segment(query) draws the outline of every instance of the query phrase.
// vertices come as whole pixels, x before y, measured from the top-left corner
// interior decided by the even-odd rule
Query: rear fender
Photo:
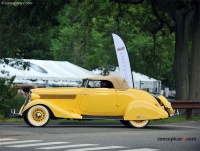
[[[22,112],[22,114],[26,112],[27,110],[33,106],[38,105],[42,105],[46,106],[51,110],[55,117],[60,118],[71,118],[78,119],[82,119],[82,116],[81,115],[70,112],[67,111],[62,109],[51,103],[45,100],[39,99],[37,100],[35,100],[30,102],[23,108],[21,112]]]
[[[168,113],[162,108],[151,103],[143,101],[135,101],[131,103],[130,103],[128,107],[126,109],[124,115],[124,120],[148,120],[155,119],[168,118]]]

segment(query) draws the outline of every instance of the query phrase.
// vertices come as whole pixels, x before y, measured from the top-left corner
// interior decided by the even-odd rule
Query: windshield
[[[85,87],[87,83],[87,80],[83,80],[81,86],[81,87]]]
[[[83,80],[81,87],[94,88],[113,88],[113,84],[109,81],[105,80]],[[106,83],[106,85],[103,84]]]

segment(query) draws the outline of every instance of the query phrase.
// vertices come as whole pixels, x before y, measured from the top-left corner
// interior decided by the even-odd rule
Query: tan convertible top
[[[129,89],[129,87],[125,79],[122,78],[118,76],[102,76],[100,77],[91,77],[84,79],[87,80],[85,79],[92,80],[106,80],[112,82],[112,83],[114,87],[115,88],[122,91]]]

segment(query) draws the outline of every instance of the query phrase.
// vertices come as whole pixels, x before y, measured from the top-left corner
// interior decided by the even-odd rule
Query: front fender
[[[46,106],[51,110],[55,117],[60,118],[71,118],[78,119],[82,119],[82,116],[78,114],[73,113],[62,109],[51,103],[47,101],[42,99],[37,99],[39,100],[35,100],[30,102],[25,106],[21,112],[22,114],[26,112],[27,110],[33,106],[38,105],[42,105]]]
[[[124,113],[124,120],[148,120],[155,119],[168,118],[168,113],[161,107],[157,106],[154,104],[148,102],[142,101],[138,101],[140,100],[136,101],[135,101],[129,104]]]

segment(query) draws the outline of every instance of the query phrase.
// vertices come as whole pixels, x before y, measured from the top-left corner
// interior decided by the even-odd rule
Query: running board
[[[116,120],[124,120],[123,116],[94,116],[82,115],[82,119],[83,119],[87,120],[85,119],[90,120],[98,120],[103,119]]]

